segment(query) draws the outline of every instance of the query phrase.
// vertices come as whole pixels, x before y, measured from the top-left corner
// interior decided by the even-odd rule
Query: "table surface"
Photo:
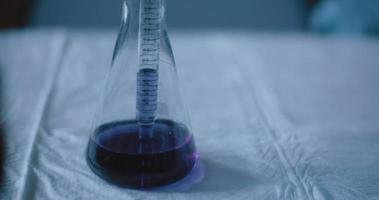
[[[244,199],[355,200],[360,199],[379,200],[379,40],[374,38],[330,38],[294,33],[269,34],[242,32],[179,32],[171,34],[184,98],[190,113],[192,125],[201,159],[197,166],[188,177],[172,185],[145,191],[120,188],[106,183],[92,173],[85,163],[85,152],[95,108],[104,75],[109,68],[116,32],[110,31],[72,31],[56,29],[0,32],[0,94],[1,104],[0,162],[1,166],[0,199],[152,199],[205,199]]]

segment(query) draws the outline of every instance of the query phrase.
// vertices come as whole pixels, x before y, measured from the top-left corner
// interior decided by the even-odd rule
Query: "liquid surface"
[[[87,152],[87,160],[90,167],[97,175],[106,180],[118,185],[136,188],[140,188],[157,186],[174,182],[188,174],[192,169],[198,157],[192,136],[184,125],[168,120],[156,120],[152,126],[148,127],[140,126],[137,121],[128,121],[111,123],[100,126],[96,131],[93,137],[90,139]]]

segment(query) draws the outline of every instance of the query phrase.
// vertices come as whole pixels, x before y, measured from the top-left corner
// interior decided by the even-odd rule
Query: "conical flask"
[[[192,133],[185,109],[181,101],[174,59],[166,28],[165,17],[165,0],[123,0],[123,10],[122,25],[117,41],[113,56],[112,64],[106,79],[106,85],[94,121],[93,132],[90,138],[87,150],[87,162],[94,173],[109,182],[124,186],[138,188],[157,186],[173,182],[187,175],[193,168],[198,158]]]

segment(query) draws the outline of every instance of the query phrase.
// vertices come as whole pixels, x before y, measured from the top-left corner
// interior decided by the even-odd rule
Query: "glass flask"
[[[165,17],[165,0],[123,0],[123,11],[122,24],[113,55],[112,64],[107,75],[105,88],[94,121],[93,130],[87,149],[87,162],[94,173],[107,181],[118,185],[135,188],[141,188],[157,186],[174,182],[187,175],[193,168],[198,158],[188,118],[180,97],[177,75],[173,55],[166,28]]]

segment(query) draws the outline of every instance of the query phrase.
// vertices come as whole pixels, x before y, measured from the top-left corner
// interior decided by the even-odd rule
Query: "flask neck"
[[[159,49],[161,45],[165,48],[171,48],[169,44],[165,44],[168,42],[167,38],[161,41],[156,41],[157,38],[162,38],[167,34],[166,29],[165,10],[166,0],[123,0],[123,11],[121,28],[118,37],[115,49],[112,60],[112,65],[114,65],[117,57],[121,55],[121,51],[123,48],[130,49],[134,49],[130,51],[133,51],[139,48],[139,55],[143,55],[143,44],[148,45],[149,49],[148,53],[151,54],[150,50],[154,49],[152,46],[159,47],[155,49]],[[147,59],[140,57],[140,62]],[[149,45],[149,43],[154,44]]]
[[[144,23],[142,20],[144,19],[142,15],[147,13],[153,15],[159,14],[159,19],[161,23],[165,23],[165,16],[166,0],[124,0],[123,7],[123,20],[122,18],[124,25],[129,19],[129,23],[140,24]],[[144,21],[147,23],[149,22]]]

